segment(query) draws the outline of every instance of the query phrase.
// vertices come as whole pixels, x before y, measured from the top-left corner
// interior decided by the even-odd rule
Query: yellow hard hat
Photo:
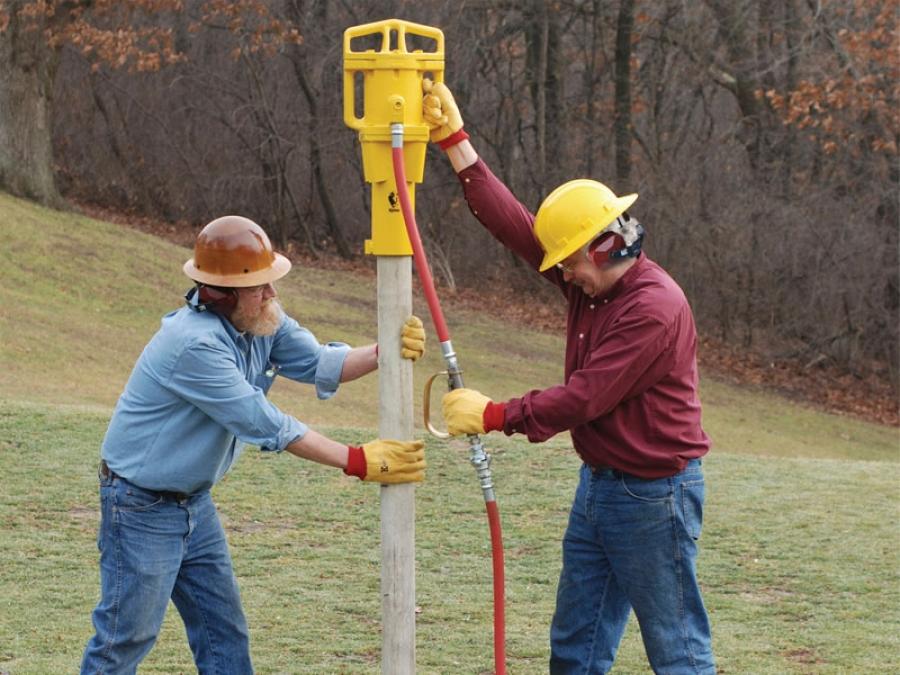
[[[231,215],[215,219],[203,228],[196,239],[193,257],[184,264],[183,270],[188,277],[203,284],[224,287],[250,287],[270,283],[284,276],[291,269],[291,262],[284,256],[275,252],[266,233],[258,224],[244,217]]]
[[[576,179],[568,182],[558,187],[546,197],[538,210],[534,224],[534,232],[545,253],[539,269],[542,272],[565,259],[591,241],[631,206],[639,195],[635,193],[618,198],[605,184],[589,179]]]

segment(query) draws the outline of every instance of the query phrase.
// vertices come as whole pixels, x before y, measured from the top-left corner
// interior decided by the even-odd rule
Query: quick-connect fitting
[[[456,389],[464,387],[464,383],[462,377],[462,371],[459,366],[456,354],[450,340],[440,342],[443,357],[446,363],[450,384],[450,389]]]
[[[492,481],[492,473],[490,469],[491,457],[486,451],[478,435],[472,435],[468,437],[470,442],[470,462],[475,469],[486,502],[495,501],[494,487]]]
[[[403,148],[404,125],[401,123],[392,123],[390,127],[391,129],[391,148]]]

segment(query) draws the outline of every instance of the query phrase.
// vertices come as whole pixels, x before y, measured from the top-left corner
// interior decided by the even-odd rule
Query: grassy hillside
[[[0,397],[12,400],[73,404],[108,409],[114,404],[137,356],[165,313],[179,307],[190,284],[180,270],[191,251],[134,230],[72,214],[46,210],[0,192]],[[899,460],[897,430],[808,410],[781,398],[706,379],[702,383],[705,423],[719,451],[753,454]],[[453,309],[452,304],[446,310],[454,342],[466,372],[466,382],[498,400],[561,381],[563,337],[496,322],[488,315]],[[341,340],[357,346],[376,340],[375,278],[371,275],[298,266],[277,286],[286,309],[322,341]],[[313,424],[377,427],[376,380],[371,378],[343,386],[340,396],[323,404],[305,387],[280,379],[273,390],[273,398],[288,411]],[[443,368],[424,303],[417,297],[414,310],[426,321],[433,347],[415,371],[417,392],[430,373]]]
[[[187,284],[179,269],[189,251],[126,228],[36,207],[0,193],[0,672],[39,674],[73,672],[90,629],[89,614],[97,597],[95,462],[108,415],[137,355],[165,312],[177,307]],[[819,413],[766,394],[704,379],[705,424],[716,445],[706,461],[708,492],[700,566],[720,668],[729,673],[849,673],[897,672],[900,594],[897,506],[898,430]],[[248,453],[214,493],[227,526],[251,628],[256,666],[260,673],[377,673],[379,645],[378,488],[296,459]],[[490,669],[490,555],[483,503],[462,444],[431,441],[427,482],[417,490],[418,667],[422,673],[480,673]],[[565,434],[539,446],[490,435],[507,558],[508,650],[511,673],[546,673],[547,635],[559,566],[559,543],[578,467]],[[560,380],[562,337],[497,323],[489,315],[448,309],[448,319],[470,384],[499,399]],[[286,308],[321,339],[363,344],[375,338],[374,280],[371,276],[298,266],[278,287]],[[376,381],[349,383],[332,401],[318,402],[305,387],[279,381],[272,397],[288,411],[347,442],[371,436],[377,424]],[[161,638],[142,673],[191,672],[191,660],[177,615],[171,610]],[[627,632],[616,673],[648,673],[635,625]],[[441,363],[434,348],[416,369],[417,386]]]

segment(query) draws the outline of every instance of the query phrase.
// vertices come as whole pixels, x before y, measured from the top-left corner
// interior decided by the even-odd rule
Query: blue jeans
[[[607,673],[611,668],[632,607],[635,611],[648,660],[655,673],[670,675],[689,673],[715,673],[709,623],[696,577],[697,540],[701,532],[704,484],[700,460],[692,460],[682,472],[669,478],[646,480],[611,470],[595,470],[583,465],[563,544],[563,565],[558,588],[556,611],[552,622],[550,672],[556,674]]]
[[[101,598],[92,615],[95,633],[86,646],[80,673],[135,673],[137,666],[154,644],[171,597],[183,620],[195,662],[200,673],[253,673],[249,652],[249,636],[225,535],[209,490],[181,500],[142,489],[119,477],[100,479],[101,521],[98,542],[100,554]]]

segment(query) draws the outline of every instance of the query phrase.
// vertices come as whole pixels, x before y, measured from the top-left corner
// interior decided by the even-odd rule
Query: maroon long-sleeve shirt
[[[642,253],[635,263],[605,295],[592,298],[575,285],[566,282],[561,271],[554,267],[542,275],[560,288],[568,303],[565,384],[531,392],[506,402],[505,434],[524,433],[532,442],[543,441],[564,430],[570,430],[577,453],[588,465],[610,467],[645,478],[657,478],[672,475],[683,469],[688,460],[706,455],[711,443],[702,428],[696,357],[696,331],[691,309],[680,287],[664,270]],[[533,233],[534,217],[480,159],[459,173],[471,212],[501,242],[537,270],[544,254]]]

